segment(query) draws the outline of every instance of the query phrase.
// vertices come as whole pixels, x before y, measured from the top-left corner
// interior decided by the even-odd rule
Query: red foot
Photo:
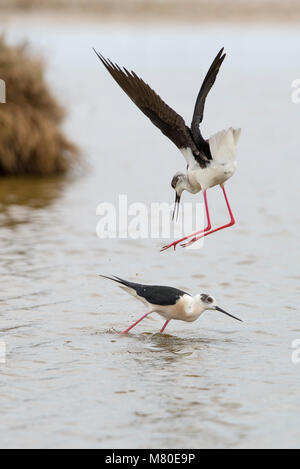
[[[193,237],[193,238],[186,243],[181,244],[182,247],[187,247],[191,245],[200,239],[213,233],[218,231],[229,227],[234,225],[235,224],[235,220],[234,219],[229,223],[227,224],[203,234],[202,235]]]
[[[160,251],[161,252],[162,252],[168,249],[173,246],[175,252],[177,244],[181,243],[181,242],[186,240],[190,238],[191,236],[195,236],[199,234],[204,233],[210,230],[211,230],[211,224],[209,211],[208,206],[207,196],[206,189],[203,194],[204,194],[204,199],[206,212],[207,220],[207,227],[197,232],[182,238],[178,240],[173,242],[170,244],[163,247]]]
[[[160,251],[161,252],[162,252],[170,248],[170,247],[174,247],[174,251],[176,250],[176,246],[183,241],[187,240],[188,239],[192,236],[198,235],[198,234],[207,232],[208,231],[211,229],[211,225],[208,225],[206,228],[201,230],[197,232],[180,239],[175,241],[170,244],[163,247]]]
[[[235,220],[228,200],[226,192],[224,187],[222,187],[223,192],[227,207],[230,217],[230,222],[227,224],[217,228],[211,231],[211,226],[208,208],[207,200],[206,191],[204,191],[204,197],[207,216],[208,225],[206,229],[197,232],[193,234],[181,239],[174,242],[169,245],[163,247],[161,251],[165,250],[174,245],[174,250],[177,244],[188,239],[192,237],[187,243],[180,244],[183,247],[187,247],[202,238],[216,232],[229,227],[235,224]]]

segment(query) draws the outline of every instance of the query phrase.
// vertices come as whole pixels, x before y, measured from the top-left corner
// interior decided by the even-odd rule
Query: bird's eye
[[[174,176],[171,182],[171,186],[174,190],[175,189],[178,182],[178,176]]]
[[[211,297],[207,294],[203,294],[202,293],[201,298],[204,303],[213,303],[213,301],[214,301],[212,297]]]

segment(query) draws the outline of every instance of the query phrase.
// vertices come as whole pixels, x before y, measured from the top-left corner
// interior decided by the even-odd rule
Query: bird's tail
[[[141,287],[141,284],[136,283],[128,281],[127,281],[116,276],[109,276],[101,275],[99,276],[113,281],[119,284],[118,286],[123,290],[144,303],[145,303],[145,301],[142,296],[139,296],[138,293]]]
[[[223,130],[213,135],[209,139],[209,143],[212,156],[214,161],[221,162],[230,160],[234,160],[236,156],[237,146],[241,131],[241,129],[236,129],[230,128],[227,130]]]
[[[133,290],[136,291],[141,287],[141,284],[140,284],[133,282],[127,281],[119,277],[115,276],[109,276],[101,275],[99,276],[113,281],[114,281],[120,285],[122,288],[122,286]]]

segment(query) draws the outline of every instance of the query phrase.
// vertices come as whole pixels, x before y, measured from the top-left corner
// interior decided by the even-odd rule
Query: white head
[[[220,312],[228,316],[241,322],[242,322],[242,320],[228,313],[218,306],[216,299],[210,295],[202,293],[203,294],[196,295],[195,300],[195,304],[196,302],[198,309],[199,307],[200,314],[205,311],[208,310],[215,310]]]
[[[175,190],[175,201],[173,214],[172,219],[176,218],[177,219],[179,211],[179,207],[181,196],[183,191],[188,189],[189,185],[189,183],[186,175],[180,172],[177,172],[173,177],[171,183],[172,188]]]

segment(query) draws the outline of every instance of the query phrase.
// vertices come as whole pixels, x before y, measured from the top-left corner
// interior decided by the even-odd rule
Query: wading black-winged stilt
[[[162,251],[171,247],[175,249],[177,244],[191,238],[188,242],[181,244],[184,248],[203,237],[233,225],[235,221],[225,190],[224,184],[234,173],[236,169],[236,149],[240,131],[232,128],[218,132],[207,140],[203,138],[199,126],[203,119],[205,101],[208,94],[215,81],[221,65],[226,55],[223,47],[213,61],[204,79],[196,101],[191,128],[186,125],[184,119],[165,103],[148,84],[136,75],[134,71],[129,72],[126,68],[121,69],[118,65],[105,58],[95,50],[98,57],[115,80],[130,98],[151,121],[157,127],[177,146],[187,161],[187,170],[185,174],[179,172],[174,175],[171,184],[176,193],[173,217],[178,209],[182,192],[186,190],[194,194],[203,191],[207,221],[207,226],[203,229],[163,247]],[[229,223],[219,227],[212,229],[207,199],[207,189],[220,184],[223,192],[230,217]]]
[[[198,319],[201,314],[207,310],[215,310],[223,313],[237,320],[242,322],[242,320],[226,312],[217,305],[216,299],[206,293],[198,294],[193,297],[189,294],[181,290],[172,287],[164,286],[146,285],[127,281],[115,276],[111,277],[102,275],[100,276],[118,283],[120,287],[130,294],[144,303],[148,307],[149,311],[129,327],[122,332],[123,335],[128,332],[150,314],[155,312],[161,315],[166,320],[160,332],[163,333],[170,320],[179,320],[187,322],[192,322]]]

